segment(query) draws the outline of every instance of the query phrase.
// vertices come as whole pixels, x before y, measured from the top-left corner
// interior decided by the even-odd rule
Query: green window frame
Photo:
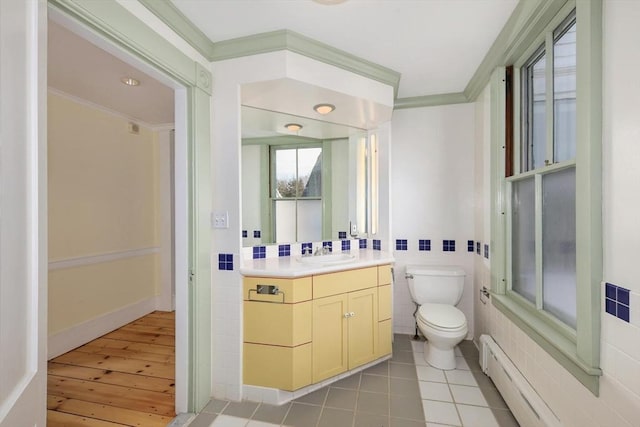
[[[525,88],[522,92],[514,90],[514,140],[511,158],[505,160],[505,68],[497,70],[491,80],[492,102],[492,229],[493,256],[491,261],[493,301],[495,306],[571,373],[595,395],[599,394],[600,359],[600,294],[602,275],[601,171],[602,77],[602,1],[597,0],[588,2],[565,1],[547,2],[557,7],[547,20],[524,30],[520,36],[523,41],[507,59],[513,62],[514,88]],[[545,179],[575,170],[575,323],[559,314],[545,309],[543,296],[542,261],[544,254],[542,242],[542,192]],[[571,25],[573,19],[577,20],[576,39],[576,120],[580,125],[568,131],[575,140],[575,158],[571,158],[571,147],[560,159],[556,159],[554,115],[553,46]],[[519,185],[531,200],[527,208],[533,212],[535,220],[535,286],[529,294],[514,291],[513,263],[515,258],[512,245],[513,237],[514,191]],[[538,158],[529,143],[533,131],[530,125],[533,113],[527,106],[527,96],[532,97],[531,81],[523,80],[546,53],[543,81],[544,94],[535,101],[544,102],[545,107],[538,110],[537,120],[544,118],[537,128]],[[504,177],[505,162],[511,162],[515,173],[510,177]]]

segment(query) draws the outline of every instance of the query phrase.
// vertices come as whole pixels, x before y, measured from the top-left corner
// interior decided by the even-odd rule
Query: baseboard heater
[[[522,427],[562,427],[561,422],[537,393],[491,336],[487,335],[480,335],[480,364],[484,373],[491,378],[513,414]]]

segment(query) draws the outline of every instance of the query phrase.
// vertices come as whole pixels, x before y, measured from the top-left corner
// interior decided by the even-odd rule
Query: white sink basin
[[[354,255],[347,253],[338,253],[334,254],[327,254],[323,255],[311,256],[299,257],[298,261],[304,264],[313,265],[320,265],[318,266],[326,265],[343,264],[352,262],[356,259]]]

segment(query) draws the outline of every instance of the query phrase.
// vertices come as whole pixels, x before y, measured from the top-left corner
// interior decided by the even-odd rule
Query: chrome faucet
[[[302,251],[302,255],[303,257],[312,256],[313,254],[312,248],[310,247],[305,247]]]

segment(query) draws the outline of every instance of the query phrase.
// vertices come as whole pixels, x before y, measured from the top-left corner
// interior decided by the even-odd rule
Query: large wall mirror
[[[242,109],[242,246],[281,243],[308,242],[366,236],[375,232],[377,205],[376,193],[377,161],[374,131],[244,105]]]

